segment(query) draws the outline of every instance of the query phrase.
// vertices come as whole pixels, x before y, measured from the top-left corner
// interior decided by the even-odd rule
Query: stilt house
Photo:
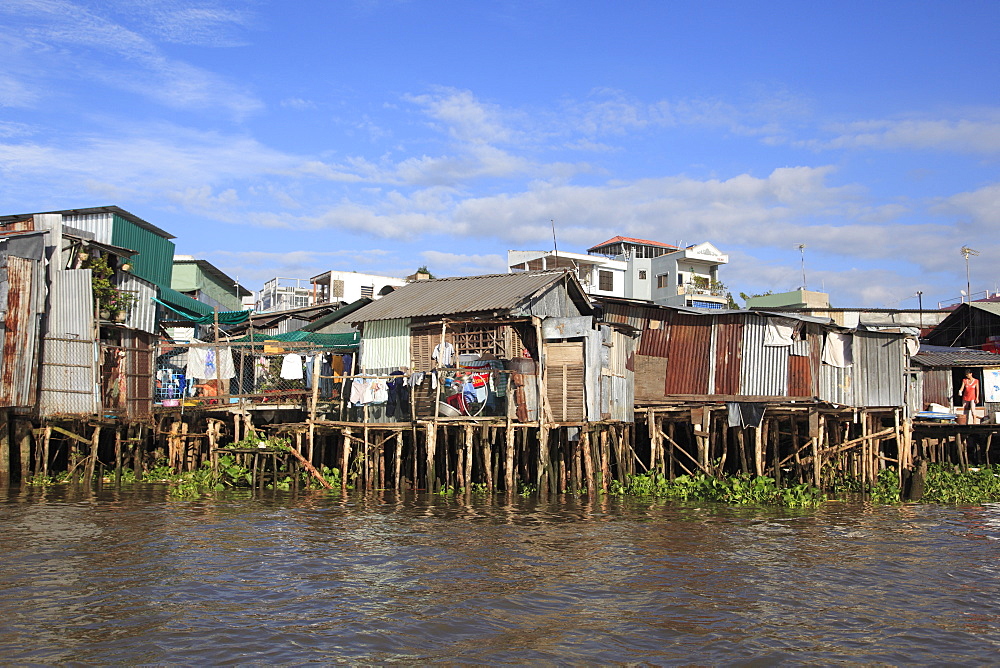
[[[356,312],[351,318],[362,330],[359,374],[379,378],[401,373],[410,375],[415,419],[506,419],[553,424],[577,424],[607,420],[630,421],[632,416],[631,375],[627,362],[633,351],[633,339],[625,331],[597,324],[590,301],[572,272],[557,270],[427,280],[408,283]],[[368,420],[387,419],[377,402],[363,403]]]

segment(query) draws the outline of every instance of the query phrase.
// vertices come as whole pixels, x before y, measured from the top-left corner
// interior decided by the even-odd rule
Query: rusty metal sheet
[[[665,395],[682,394],[708,394],[708,384],[712,331],[711,320],[701,316],[682,313],[675,313],[672,319],[668,347],[665,387]]]
[[[739,394],[740,382],[743,331],[744,327],[744,315],[740,314],[714,316],[714,322],[715,331],[714,380],[713,394]]]
[[[25,218],[6,220],[0,221],[0,235],[17,234],[35,230],[34,218],[30,216]]]
[[[0,363],[0,407],[27,407],[33,404],[32,389],[35,385],[37,372],[36,359],[38,332],[38,319],[36,315],[35,292],[33,281],[36,265],[34,261],[13,256],[6,256],[4,269],[6,286],[6,308],[4,323],[2,359]]]
[[[946,406],[951,406],[954,398],[954,391],[952,385],[952,372],[950,368],[948,369],[941,369],[927,370],[923,372],[923,407],[925,407],[930,403],[937,403]]]
[[[640,354],[655,357],[660,357],[664,358],[668,356],[669,329],[662,328],[656,329],[647,329],[642,331],[638,353]]]

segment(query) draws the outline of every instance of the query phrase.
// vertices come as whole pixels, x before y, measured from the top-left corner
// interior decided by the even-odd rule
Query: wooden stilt
[[[516,436],[515,430],[509,417],[505,426],[505,490],[509,496],[516,492],[515,483],[515,473],[514,469]]]

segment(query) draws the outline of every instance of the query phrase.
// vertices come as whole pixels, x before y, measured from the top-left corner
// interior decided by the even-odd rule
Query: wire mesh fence
[[[155,379],[155,402],[161,406],[237,403],[243,400],[259,403],[305,404],[316,390],[318,400],[329,401],[340,398],[344,383],[345,363],[350,371],[352,357],[351,353],[333,353],[320,349],[282,347],[276,350],[263,344],[196,344],[163,347],[157,359]]]

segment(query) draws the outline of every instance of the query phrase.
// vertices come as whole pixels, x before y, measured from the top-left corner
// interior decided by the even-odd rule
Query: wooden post
[[[403,435],[402,431],[397,431],[395,437],[394,477],[395,489],[399,492],[402,488],[401,468],[403,448]]]
[[[341,481],[342,491],[346,492],[347,488],[348,468],[352,445],[351,436],[351,428],[345,427],[342,433]]]
[[[432,492],[436,491],[436,478],[434,460],[435,460],[437,435],[437,426],[436,421],[427,425],[426,430],[426,469],[425,474],[426,478],[425,487],[428,492]]]
[[[579,446],[583,453],[583,461],[585,472],[585,478],[588,495],[592,497],[595,496],[597,475],[594,469],[593,459],[591,451],[591,442],[589,429],[583,429],[580,435]]]
[[[43,476],[47,477],[49,469],[50,450],[52,429],[51,425],[46,425],[44,429],[42,453],[42,469]]]
[[[465,469],[464,473],[465,487],[467,492],[471,491],[471,487],[473,480],[473,428],[471,424],[464,425],[464,436],[463,443],[465,451]]]
[[[121,483],[122,459],[122,441],[121,426],[116,424],[115,431],[115,443],[114,447],[115,465],[115,484],[117,488]]]
[[[95,465],[97,460],[100,436],[102,429],[101,425],[96,425],[91,440],[90,450],[86,473],[86,481],[88,485],[93,485]]]
[[[31,476],[31,449],[33,441],[32,431],[30,422],[24,419],[15,421],[15,439],[17,440],[20,457],[20,482],[22,486],[26,485]]]
[[[606,493],[609,488],[610,468],[608,446],[607,430],[600,427],[599,434],[600,464],[601,468],[601,491]],[[659,426],[657,430],[659,433]]]
[[[823,425],[822,417],[817,410],[810,410],[808,415],[809,425],[809,434],[812,446],[813,485],[819,489],[821,486],[821,472],[822,463],[819,454],[820,443],[822,439]]]
[[[0,409],[0,488],[8,488],[11,482],[10,441],[9,409]]]
[[[319,352],[314,352],[313,357],[313,363],[311,379],[311,396],[309,417],[308,448],[307,458],[311,463],[314,459],[315,421],[316,420],[319,388],[319,382],[321,367],[321,362],[322,354]]]
[[[494,431],[488,427],[481,427],[480,432],[479,441],[482,454],[483,472],[486,476],[486,488],[488,492],[493,492],[493,439]]]
[[[510,417],[508,416],[506,421],[505,432],[505,486],[508,496],[512,496],[516,492],[515,483],[515,473],[514,471],[516,434],[513,427]]]
[[[543,496],[548,494],[549,484],[548,470],[550,461],[548,444],[549,430],[548,424],[544,422],[539,426],[538,433],[538,441],[537,470],[536,474],[537,488],[538,493]]]

